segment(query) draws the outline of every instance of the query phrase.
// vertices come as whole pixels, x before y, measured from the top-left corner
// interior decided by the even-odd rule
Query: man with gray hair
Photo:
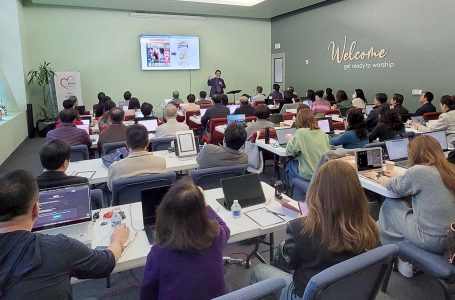
[[[157,138],[171,137],[175,137],[175,133],[178,131],[190,130],[187,124],[177,122],[176,117],[177,119],[177,109],[173,104],[169,104],[164,108],[163,115],[167,122],[157,128],[155,136]]]
[[[172,101],[169,102],[175,105],[179,105],[184,103],[184,101],[183,100],[179,98],[179,91],[173,91],[172,96],[173,94],[173,98]]]

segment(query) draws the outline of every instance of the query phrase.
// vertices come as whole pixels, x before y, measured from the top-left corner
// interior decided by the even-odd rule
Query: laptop
[[[318,125],[326,134],[333,134],[334,132],[333,124],[332,122],[332,118],[330,117],[323,117],[325,118],[321,118],[317,119]]]
[[[135,118],[144,118],[144,116],[141,111],[136,111],[135,114]]]
[[[355,153],[355,160],[357,168],[358,173],[360,174],[372,171],[382,171],[383,165],[382,148],[378,147],[373,148],[365,148],[361,150],[357,150]]]
[[[155,240],[156,226],[156,212],[157,208],[168,191],[171,185],[167,185],[141,190],[141,198],[142,210],[143,218],[144,230],[146,234],[150,245],[154,245],[153,244]]]
[[[221,186],[224,194],[224,198],[216,199],[220,204],[228,210],[230,210],[234,200],[238,200],[238,202],[241,206],[243,208],[259,204],[265,203],[266,199],[260,182],[258,174],[247,174],[249,175],[235,176],[237,177],[225,178],[220,180]]]
[[[289,134],[293,135],[297,129],[295,128],[276,128],[276,130],[277,140],[280,146],[286,146],[288,141],[287,140],[286,135]]]
[[[89,133],[89,129],[90,125],[88,124],[84,124],[86,123],[80,125],[76,125],[76,127],[84,130],[88,133],[86,134],[91,134]]]
[[[367,104],[365,108],[365,114],[367,117],[374,108],[375,107],[374,104]]]
[[[434,131],[422,133],[422,135],[426,135],[431,136],[436,139],[439,143],[443,151],[448,151],[448,143],[446,134],[447,133],[443,130],[439,131]]]
[[[207,110],[208,109],[200,109],[200,115],[202,118],[205,114]]]
[[[90,125],[90,120],[86,119],[81,119],[81,122],[85,125]]]
[[[269,117],[269,121],[275,124],[281,124],[279,123],[284,122],[283,116],[280,114],[271,114]]]
[[[90,115],[80,115],[81,122],[82,121],[83,121],[85,125],[87,123],[84,121],[88,121],[88,124],[91,124],[92,122],[92,116]]]
[[[90,195],[89,184],[80,184],[78,185],[73,185],[56,187],[47,189],[43,189],[39,191],[39,204],[40,210],[39,215],[33,227],[32,231],[51,235],[62,234],[80,241],[89,246],[91,245],[93,228],[92,221],[91,200]]]
[[[157,119],[152,119],[148,120],[138,120],[138,122],[137,123],[145,126],[146,127],[148,132],[156,132],[157,126],[158,128],[158,123]]]
[[[233,122],[238,124],[245,125],[245,114],[236,114],[234,115],[230,114],[232,115],[227,115],[227,125],[228,125]]]
[[[234,114],[235,110],[241,106],[239,105],[228,105],[225,107],[229,108],[230,112],[230,114]]]
[[[84,115],[84,114],[86,110],[85,105],[80,105],[82,106],[77,106],[76,109],[79,113],[80,115]]]
[[[407,168],[408,162],[407,157],[408,159],[408,149],[409,139],[407,138],[403,138],[399,139],[387,140],[386,139],[385,144],[388,155],[389,160],[393,161],[396,165],[400,167]]]
[[[124,105],[123,107],[122,105],[122,109],[125,111],[129,110],[128,109],[128,105]]]
[[[423,117],[424,116],[411,116],[411,121],[415,123],[418,123],[422,125],[425,125],[426,123]]]

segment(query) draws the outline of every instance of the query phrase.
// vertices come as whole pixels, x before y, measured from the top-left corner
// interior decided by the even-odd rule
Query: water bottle
[[[238,204],[238,200],[234,200],[234,202],[232,206],[231,207],[232,216],[235,218],[237,218],[241,217],[241,207],[239,203]]]
[[[115,213],[111,218],[111,226],[114,227],[115,227],[121,224],[122,222],[122,218],[120,214],[119,213]]]
[[[265,144],[269,144],[270,142],[270,128],[268,127],[266,128],[265,129]]]

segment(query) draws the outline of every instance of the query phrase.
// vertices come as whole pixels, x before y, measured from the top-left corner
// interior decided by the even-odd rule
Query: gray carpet
[[[99,299],[139,299],[139,288],[143,272],[143,268],[138,268],[130,271],[114,274],[111,279],[111,288],[106,288],[106,281],[103,279],[84,281],[73,285],[73,293],[74,299],[84,299],[88,297],[95,297]],[[420,274],[411,279],[408,279],[393,271],[390,281],[387,294],[380,292],[376,299],[411,299],[415,300],[432,299],[444,299],[440,289],[433,279],[424,274]],[[39,148],[44,142],[44,138],[35,138],[33,139],[27,139],[23,145],[13,153],[11,157],[3,164],[0,167],[0,173],[18,169],[25,169],[30,171],[35,175],[40,174],[42,169],[39,161],[38,152]],[[225,277],[229,290],[235,290],[249,285],[251,270],[239,265],[230,265],[225,267]],[[253,246],[244,245],[236,244],[228,245],[225,250],[225,255],[229,255],[232,253],[245,253],[252,250]],[[273,174],[273,167],[266,167],[264,175],[261,175],[261,179],[270,183],[274,181],[272,178]],[[262,244],[260,251],[267,261],[269,257],[268,246]],[[277,233],[275,237],[275,241],[280,241],[284,239],[283,233],[280,237]],[[232,254],[233,257],[237,257],[244,258],[243,254]],[[256,258],[252,260],[253,267],[259,262]]]

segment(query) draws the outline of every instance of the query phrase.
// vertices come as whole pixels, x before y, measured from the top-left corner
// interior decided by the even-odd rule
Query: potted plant
[[[55,72],[50,66],[51,63],[44,61],[37,69],[33,69],[29,71],[27,75],[28,79],[27,86],[35,83],[41,88],[42,94],[41,102],[38,107],[38,111],[35,116],[37,120],[36,123],[36,127],[40,136],[45,136],[49,130],[55,128],[56,121],[54,116],[49,112],[49,104],[50,90],[49,83],[51,79],[55,76]]]

